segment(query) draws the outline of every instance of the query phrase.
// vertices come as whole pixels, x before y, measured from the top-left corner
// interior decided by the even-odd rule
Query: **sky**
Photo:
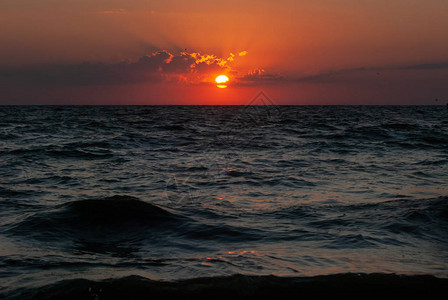
[[[243,105],[249,103],[261,90],[277,105],[380,104],[420,104],[435,105],[448,103],[448,0],[229,0],[225,1],[177,0],[0,0],[0,104],[134,104]],[[226,88],[217,88],[214,79],[222,74],[230,78]]]

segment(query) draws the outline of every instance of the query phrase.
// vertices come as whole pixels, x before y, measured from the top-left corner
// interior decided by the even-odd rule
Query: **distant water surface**
[[[438,106],[272,106],[6,106],[0,107],[0,294],[12,296],[67,280],[82,278],[90,280],[118,279],[136,275],[159,282],[232,275],[268,275],[301,277],[353,273],[391,273],[409,275],[430,275],[448,279],[448,109]]]

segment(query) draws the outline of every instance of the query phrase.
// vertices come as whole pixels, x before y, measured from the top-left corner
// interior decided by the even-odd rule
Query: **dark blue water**
[[[220,276],[222,283],[231,282],[236,291],[268,285],[275,289],[276,280],[297,280],[301,278],[337,278],[354,274],[385,274],[380,279],[390,283],[389,274],[412,276],[425,275],[448,279],[448,109],[438,106],[264,106],[92,106],[0,107],[0,295],[13,298],[43,298],[50,293],[56,299],[76,288],[83,292],[76,297],[102,299],[108,289],[143,284],[142,291],[151,290],[147,285],[161,289],[171,282],[201,283],[219,289],[210,277]],[[101,289],[92,288],[94,283],[103,284]]]

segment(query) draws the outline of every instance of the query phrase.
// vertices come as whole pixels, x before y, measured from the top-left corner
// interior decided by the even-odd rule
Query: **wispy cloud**
[[[129,12],[128,10],[121,8],[117,8],[119,9],[114,9],[99,11],[93,12],[93,14],[108,15],[114,15],[112,14],[119,15],[128,14]]]

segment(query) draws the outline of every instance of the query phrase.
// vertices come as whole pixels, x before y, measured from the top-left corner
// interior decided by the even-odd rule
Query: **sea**
[[[373,298],[384,295],[406,296],[419,294],[431,299],[433,293],[448,292],[448,109],[442,106],[286,106],[265,102],[261,105],[217,106],[0,106],[0,299],[213,299],[292,298],[296,299]]]

